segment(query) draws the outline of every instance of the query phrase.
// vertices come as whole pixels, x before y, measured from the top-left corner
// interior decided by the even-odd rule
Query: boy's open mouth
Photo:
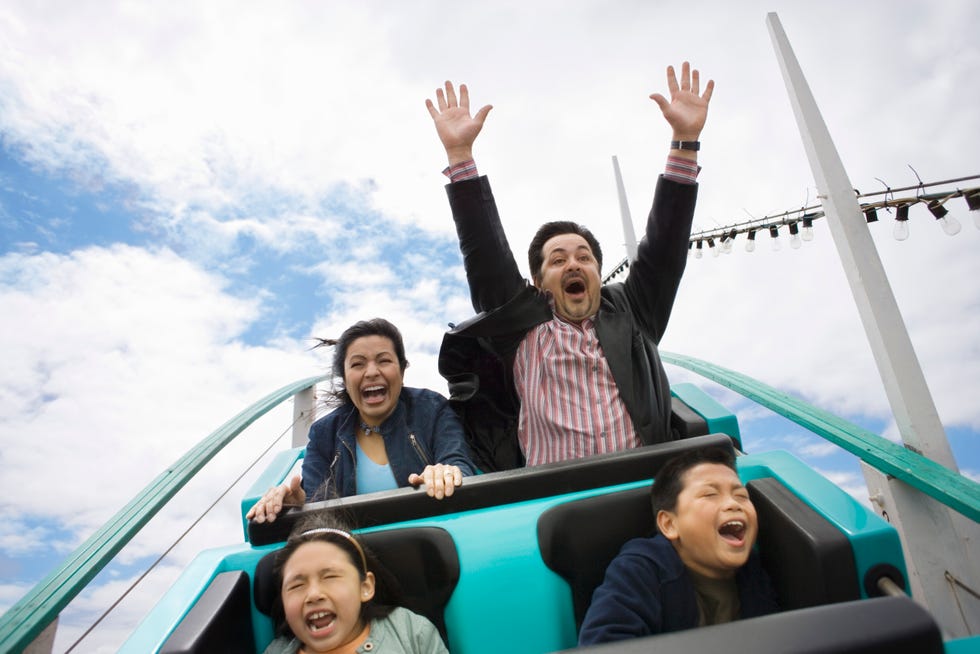
[[[746,523],[742,520],[730,520],[722,525],[718,531],[722,538],[728,542],[737,545],[741,545],[744,541],[746,529]]]

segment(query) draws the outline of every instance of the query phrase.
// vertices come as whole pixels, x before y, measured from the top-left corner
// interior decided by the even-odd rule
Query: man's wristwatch
[[[700,149],[700,141],[671,141],[671,148],[674,149],[697,151]]]

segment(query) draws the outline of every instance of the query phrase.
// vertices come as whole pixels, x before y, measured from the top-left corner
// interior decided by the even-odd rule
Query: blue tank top
[[[389,464],[379,464],[371,460],[369,456],[364,452],[359,443],[356,443],[356,493],[360,494],[397,489],[398,485]]]

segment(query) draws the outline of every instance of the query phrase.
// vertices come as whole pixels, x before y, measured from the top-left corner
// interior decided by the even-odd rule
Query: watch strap
[[[700,149],[700,141],[671,141],[671,148],[674,149],[697,151]]]

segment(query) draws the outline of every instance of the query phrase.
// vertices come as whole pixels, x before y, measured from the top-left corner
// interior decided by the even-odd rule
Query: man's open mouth
[[[573,279],[566,283],[563,290],[566,294],[575,295],[584,293],[586,289],[583,281],[579,279]]]

